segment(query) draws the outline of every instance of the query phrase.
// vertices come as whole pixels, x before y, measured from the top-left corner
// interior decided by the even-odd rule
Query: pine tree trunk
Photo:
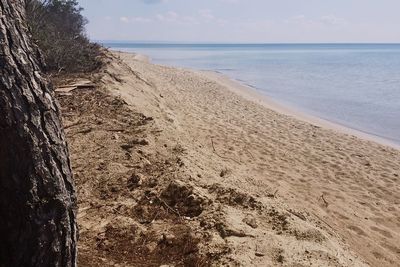
[[[24,0],[0,0],[0,267],[37,266],[76,266],[76,240],[77,236],[76,217],[76,200],[66,143],[60,119],[60,109],[47,82],[40,75],[41,62],[38,51],[32,44],[26,28],[24,14]]]

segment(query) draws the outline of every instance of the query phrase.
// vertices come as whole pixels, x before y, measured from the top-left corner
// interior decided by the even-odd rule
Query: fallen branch
[[[215,148],[213,139],[211,137],[211,142],[213,150],[214,153],[219,157],[226,160],[230,160],[236,162],[237,164],[241,164],[242,163],[232,158],[226,157],[219,155]]]
[[[238,231],[233,229],[226,228],[228,227],[222,223],[218,223],[216,226],[216,228],[219,233],[221,237],[225,239],[225,238],[233,236],[236,237],[253,237],[254,239],[254,235],[247,234],[242,231]]]
[[[339,234],[335,231],[333,227],[323,219],[316,214],[314,213],[311,214],[314,215],[317,219],[325,224],[325,225],[329,227],[331,232],[339,239],[341,238]]]
[[[79,120],[77,121],[76,121],[70,124],[64,126],[64,129],[67,129],[80,124],[83,123]]]
[[[177,217],[181,217],[180,213],[167,204],[166,202],[159,197],[157,195],[157,199],[168,209],[177,215],[179,216]]]
[[[113,132],[125,132],[126,130],[127,129],[118,128],[120,129],[116,128],[118,129],[106,129],[106,131]]]
[[[159,208],[156,213],[154,217],[150,223],[151,224],[155,222],[160,212],[160,208]]]
[[[292,210],[288,210],[288,212],[299,218],[304,221],[307,221],[307,219],[304,215],[299,212]]]
[[[153,224],[156,220],[158,217],[160,213],[161,207],[161,205],[160,205],[152,220],[150,221],[148,220],[139,222],[142,224]]]
[[[90,127],[86,129],[84,129],[75,133],[75,135],[78,134],[85,134],[89,133],[94,129]]]
[[[245,146],[243,150],[247,152],[251,157],[254,161],[255,159],[255,158],[251,152],[250,152]]]

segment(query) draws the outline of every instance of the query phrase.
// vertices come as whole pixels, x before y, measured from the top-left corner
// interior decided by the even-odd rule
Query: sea
[[[400,44],[177,44],[155,43],[104,42],[103,45],[114,50],[139,53],[149,56],[154,63],[200,70],[216,71],[253,88],[277,102],[302,112],[366,133],[383,138],[393,143],[400,144]]]

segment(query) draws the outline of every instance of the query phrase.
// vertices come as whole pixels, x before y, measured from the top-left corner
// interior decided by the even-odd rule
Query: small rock
[[[183,167],[185,165],[181,158],[178,157],[176,161],[176,163],[177,163],[179,167]]]
[[[263,257],[266,255],[264,253],[256,251],[255,254],[255,256],[259,257]]]
[[[283,255],[280,254],[277,258],[277,260],[279,263],[283,263],[284,262],[284,258]]]
[[[133,139],[131,143],[134,144],[141,145],[145,146],[143,145],[148,145],[149,143],[147,140],[143,139],[135,139],[134,141]]]
[[[114,193],[117,192],[118,192],[118,188],[114,186],[113,185],[110,189],[110,191]]]
[[[225,239],[225,238],[233,236],[236,237],[243,237],[252,236],[250,235],[249,235],[240,230],[231,229],[227,227],[224,223],[220,222],[215,225],[215,226],[221,237]]]
[[[158,184],[158,180],[156,178],[152,178],[148,181],[147,185],[148,187],[153,188],[157,186]]]
[[[176,239],[177,238],[173,235],[171,234],[167,234],[169,235],[166,235],[165,240],[166,238],[166,242],[168,245],[172,245]]]
[[[229,174],[229,170],[227,169],[223,169],[222,171],[221,169],[220,176],[220,177],[224,177],[228,175]]]
[[[268,250],[267,249],[264,245],[260,244],[257,244],[256,247],[255,252],[255,256],[259,257],[263,257],[267,255],[268,254]]]
[[[151,253],[157,248],[157,244],[156,242],[152,242],[148,244],[147,243],[146,247],[149,251]]]
[[[244,224],[245,223],[254,229],[258,228],[258,225],[256,219],[249,216],[243,219]]]
[[[134,174],[130,175],[132,176],[128,179],[127,185],[130,191],[142,185],[144,179],[143,175],[134,173]]]
[[[106,167],[106,163],[104,161],[100,161],[99,164],[96,169],[100,171],[100,170],[104,170]]]
[[[119,146],[124,150],[128,151],[133,148],[133,145],[131,144],[123,144]]]
[[[148,117],[144,116],[144,120],[147,121],[152,121],[155,119],[152,117]]]
[[[176,239],[176,238],[173,234],[169,234],[163,233],[161,237],[158,242],[160,243],[158,244],[161,244],[172,245]]]

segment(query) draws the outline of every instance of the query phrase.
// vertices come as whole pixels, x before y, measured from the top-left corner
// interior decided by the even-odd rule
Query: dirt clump
[[[215,195],[217,200],[222,203],[234,206],[239,206],[250,209],[262,209],[263,205],[252,196],[248,194],[240,192],[238,190],[231,188],[227,188],[222,186],[218,184],[214,184],[208,187],[209,192]]]
[[[176,210],[180,215],[192,218],[200,215],[203,211],[203,206],[206,205],[206,200],[194,192],[192,187],[180,181],[177,180],[170,183],[168,187],[163,191],[161,197],[165,201],[167,205]]]

